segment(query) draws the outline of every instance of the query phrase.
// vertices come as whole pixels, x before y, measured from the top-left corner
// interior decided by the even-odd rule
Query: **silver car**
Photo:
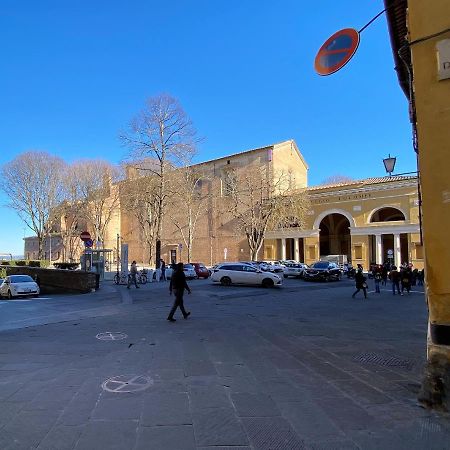
[[[10,275],[5,278],[0,286],[0,297],[6,297],[10,299],[16,297],[33,296],[37,297],[40,293],[40,289],[37,283],[28,275]]]
[[[308,266],[306,264],[300,263],[287,263],[284,268],[283,270],[283,274],[284,278],[287,278],[291,276],[294,277],[299,278],[303,277],[305,270]]]

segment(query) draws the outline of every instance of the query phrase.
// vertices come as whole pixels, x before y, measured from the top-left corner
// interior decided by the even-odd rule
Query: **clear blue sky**
[[[333,32],[346,27],[360,28],[384,7],[382,0],[363,2],[355,0],[323,0],[319,2],[258,0],[181,0],[79,1],[75,2],[2,0],[0,4],[0,39],[2,50],[0,69],[0,165],[26,150],[37,149],[60,155],[69,162],[79,158],[103,158],[118,163],[126,154],[116,136],[143,105],[144,99],[162,92],[178,98],[204,140],[199,149],[199,161],[294,138],[310,167],[309,185],[319,184],[326,177],[337,174],[360,178],[385,175],[381,159],[389,153],[397,156],[397,173],[416,170],[406,100],[398,85],[384,15],[363,32],[358,52],[344,69],[330,77],[319,77],[313,70],[314,56],[321,45]],[[23,253],[24,224],[4,206],[6,200],[0,193],[0,252]]]

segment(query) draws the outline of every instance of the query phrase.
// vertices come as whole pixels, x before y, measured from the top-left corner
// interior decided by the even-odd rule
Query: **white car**
[[[193,265],[188,263],[183,265],[183,270],[186,278],[189,279],[193,279],[197,278],[197,275],[195,269]],[[167,267],[165,273],[166,279],[171,279],[173,271],[172,267]]]
[[[306,264],[300,263],[286,263],[286,264],[283,270],[283,274],[284,278],[286,278],[290,276],[297,277],[299,278],[303,276],[305,270],[308,266]]]
[[[0,297],[7,297],[11,299],[15,297],[26,296],[38,296],[40,292],[39,286],[37,284],[29,275],[11,275],[6,277],[0,287]]]
[[[251,264],[235,262],[236,263],[223,263],[214,268],[211,278],[213,282],[220,282],[223,286],[228,286],[232,284],[238,284],[261,285],[264,287],[282,286],[282,279],[279,275],[269,272],[265,272],[257,268]]]

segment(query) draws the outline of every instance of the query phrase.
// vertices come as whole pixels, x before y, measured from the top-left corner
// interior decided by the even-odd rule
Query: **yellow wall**
[[[450,228],[450,156],[449,150],[450,142],[450,79],[438,81],[437,74],[436,43],[441,40],[450,38],[450,31],[437,37],[420,42],[411,46],[414,76],[415,103],[416,107],[419,149],[419,166],[423,198],[423,230],[426,258],[425,270],[431,323],[436,323],[450,325],[450,278],[448,268],[450,257],[450,240],[447,233]],[[435,0],[428,2],[421,0],[408,0],[410,41],[414,41],[441,31],[450,26],[450,2],[446,0]]]

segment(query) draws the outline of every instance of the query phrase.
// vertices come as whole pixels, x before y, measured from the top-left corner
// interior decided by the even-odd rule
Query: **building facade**
[[[305,190],[310,203],[304,226],[295,226],[266,232],[265,239],[256,259],[265,260],[281,260],[292,259],[310,264],[327,255],[345,255],[354,265],[361,264],[367,269],[371,263],[382,263],[389,260],[397,265],[408,261],[421,270],[423,266],[423,253],[420,236],[417,187],[417,177],[393,177],[375,178],[323,186],[307,187],[308,167],[294,140],[242,152],[194,165],[191,169],[202,176],[197,185],[196,206],[198,213],[189,261],[199,261],[209,265],[228,260],[250,260],[250,252],[246,237],[236,231],[234,218],[226,213],[226,206],[231,200],[229,194],[231,176],[240,171],[267,173],[270,181],[270,174],[282,173],[287,176],[292,190]],[[122,199],[117,205],[106,228],[103,247],[112,249],[117,256],[117,237],[129,245],[129,259],[148,265],[147,257],[149,250],[144,243],[140,222],[129,210]],[[167,213],[164,219],[161,246],[161,257],[167,262],[188,260],[187,250],[181,227],[175,225],[178,216],[187,214],[184,205],[173,206],[169,203]],[[63,257],[62,240],[54,236],[52,244],[52,260],[59,260]],[[33,254],[37,247],[34,238],[26,238],[25,243],[25,255]],[[121,183],[135,183],[137,174],[129,172],[129,179]],[[46,240],[44,246],[48,254],[49,244]]]
[[[396,72],[401,86],[409,102],[409,113],[414,132],[414,149],[417,153],[422,197],[423,227],[423,237],[426,260],[425,264],[427,304],[429,309],[428,364],[423,390],[420,397],[427,405],[450,410],[450,278],[448,274],[448,262],[450,258],[450,243],[446,231],[450,225],[450,184],[449,179],[450,160],[448,151],[450,136],[450,2],[446,0],[435,0],[431,3],[420,0],[385,0],[386,11]]]

